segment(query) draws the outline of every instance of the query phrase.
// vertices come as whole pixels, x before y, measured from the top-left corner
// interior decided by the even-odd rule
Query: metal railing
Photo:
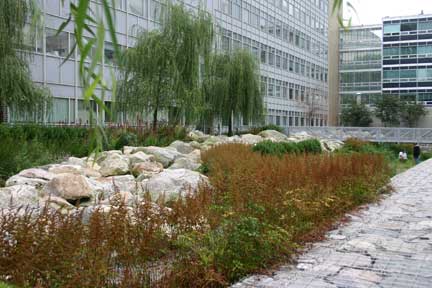
[[[290,127],[286,129],[286,135],[291,135],[304,132],[316,137],[341,140],[342,141],[351,138],[356,138],[368,141],[375,142],[407,143],[432,144],[432,128],[393,128],[371,127],[296,127]]]

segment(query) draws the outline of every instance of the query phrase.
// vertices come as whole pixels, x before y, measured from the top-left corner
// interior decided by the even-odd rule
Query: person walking
[[[414,146],[413,151],[413,157],[415,161],[416,164],[419,164],[420,163],[420,159],[421,151],[419,144],[418,143]]]

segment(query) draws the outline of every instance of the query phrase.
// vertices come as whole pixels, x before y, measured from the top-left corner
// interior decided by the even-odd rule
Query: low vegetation
[[[0,280],[22,287],[225,287],[246,275],[285,261],[306,241],[318,239],[328,227],[348,211],[378,198],[380,188],[387,184],[391,173],[383,154],[341,153],[333,155],[306,153],[268,155],[252,151],[250,146],[238,144],[224,144],[211,149],[203,154],[203,160],[212,186],[202,186],[197,192],[172,202],[153,204],[146,195],[143,202],[131,209],[114,202],[110,211],[86,211],[72,215],[65,215],[47,210],[43,213],[30,215],[30,211],[13,214],[0,214]]]
[[[255,145],[252,149],[255,152],[259,152],[263,155],[267,155],[282,156],[286,154],[301,154],[306,153],[317,154],[322,153],[321,145],[319,141],[315,139],[311,140],[307,140],[296,143],[292,142],[273,142],[269,140],[261,142]]]
[[[0,125],[0,188],[6,179],[24,169],[56,162],[70,156],[83,157],[89,155],[92,146],[90,142],[92,138],[90,137],[91,129],[80,127],[47,127],[35,125],[22,125],[14,126]],[[124,145],[135,146],[166,146],[176,140],[183,140],[186,136],[186,130],[180,127],[164,126],[159,127],[158,131],[154,133],[151,129],[126,127],[107,128],[104,141],[104,150],[121,149]]]

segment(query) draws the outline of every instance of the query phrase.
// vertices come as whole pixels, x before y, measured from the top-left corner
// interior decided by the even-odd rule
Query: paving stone
[[[381,202],[367,206],[362,212],[348,215],[351,222],[327,234],[327,241],[313,244],[309,251],[297,258],[297,264],[284,266],[274,273],[272,277],[256,275],[248,278],[232,286],[236,288],[260,287],[265,288],[285,287],[292,288],[339,288],[386,287],[403,288],[413,287],[418,288],[432,288],[432,159],[422,163],[392,179],[394,193],[385,197]]]

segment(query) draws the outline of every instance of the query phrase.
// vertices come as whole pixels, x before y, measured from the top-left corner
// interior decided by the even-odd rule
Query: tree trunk
[[[158,113],[158,107],[156,106],[153,112],[153,121],[152,128],[154,133],[158,132],[157,131],[157,127]]]
[[[228,135],[229,137],[233,136],[233,114],[231,111],[229,118],[229,126]]]

